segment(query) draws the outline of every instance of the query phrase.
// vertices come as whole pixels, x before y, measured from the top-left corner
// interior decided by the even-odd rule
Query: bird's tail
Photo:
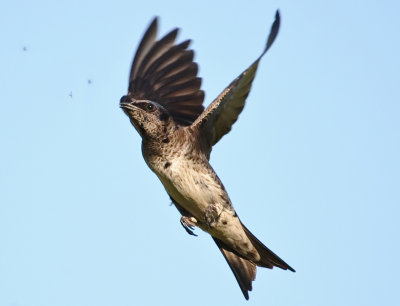
[[[284,261],[268,248],[260,241],[242,224],[244,230],[249,239],[254,247],[255,247],[261,258],[258,262],[255,262],[256,265],[259,266],[272,269],[275,266],[285,270],[289,270],[293,272],[295,272],[295,270],[291,267]]]
[[[295,273],[295,270],[270,250],[262,243],[242,224],[244,230],[246,234],[259,254],[261,258],[257,263],[244,258],[227,246],[220,240],[212,237],[225,258],[233,273],[237,281],[246,300],[248,300],[249,296],[248,292],[252,290],[252,281],[254,281],[256,276],[256,266],[258,266],[272,269],[275,266],[285,270],[289,270]]]
[[[256,265],[248,260],[241,257],[236,254],[227,247],[225,245],[223,242],[213,237],[214,240],[217,245],[225,258],[233,273],[239,285],[246,300],[248,300],[249,296],[248,292],[252,290],[252,281],[255,280],[256,272]]]

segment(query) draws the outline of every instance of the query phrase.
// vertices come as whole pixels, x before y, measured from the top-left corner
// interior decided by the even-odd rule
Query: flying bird
[[[295,272],[295,270],[259,241],[243,224],[236,213],[226,190],[209,162],[210,155],[213,145],[229,132],[243,109],[260,61],[273,43],[278,33],[280,22],[279,12],[277,10],[264,51],[248,68],[229,84],[215,100],[204,110],[203,104],[204,93],[201,89],[201,78],[197,77],[198,66],[193,60],[195,51],[188,49],[190,39],[179,43],[175,42],[179,29],[176,28],[160,39],[157,39],[158,18],[153,20],[144,35],[139,45],[131,67],[129,81],[128,94],[121,98],[120,106],[142,138],[142,154],[147,164],[158,177],[164,186],[172,201],[182,216],[180,221],[185,230],[192,236],[194,228],[198,227],[211,235],[233,272],[245,298],[249,299],[248,292],[252,290],[252,282],[255,278],[257,266],[271,269],[275,267]]]

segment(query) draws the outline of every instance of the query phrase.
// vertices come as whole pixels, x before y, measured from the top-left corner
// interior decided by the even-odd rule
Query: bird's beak
[[[130,117],[132,113],[138,109],[138,107],[133,104],[135,103],[131,102],[120,102],[120,107],[128,117]]]
[[[124,111],[127,110],[133,110],[137,108],[137,107],[134,106],[132,102],[120,102],[120,106]]]

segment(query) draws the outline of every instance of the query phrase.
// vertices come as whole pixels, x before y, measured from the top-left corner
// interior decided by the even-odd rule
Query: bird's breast
[[[211,167],[207,161],[189,159],[183,154],[174,157],[164,158],[160,158],[149,163],[150,168],[154,171],[171,197],[185,209],[198,219],[203,219],[205,210],[210,204],[214,204],[222,210],[224,206],[230,205],[229,199],[219,180]]]

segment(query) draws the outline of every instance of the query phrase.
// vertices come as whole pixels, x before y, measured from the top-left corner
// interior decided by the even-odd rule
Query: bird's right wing
[[[194,122],[192,126],[198,129],[200,133],[204,135],[208,139],[210,148],[221,139],[224,135],[230,131],[232,126],[238,117],[244,107],[246,99],[248,95],[260,61],[262,57],[268,50],[273,43],[278,33],[280,22],[280,18],[279,11],[276,11],[275,20],[271,27],[270,33],[263,53],[241,74],[220,94]]]

